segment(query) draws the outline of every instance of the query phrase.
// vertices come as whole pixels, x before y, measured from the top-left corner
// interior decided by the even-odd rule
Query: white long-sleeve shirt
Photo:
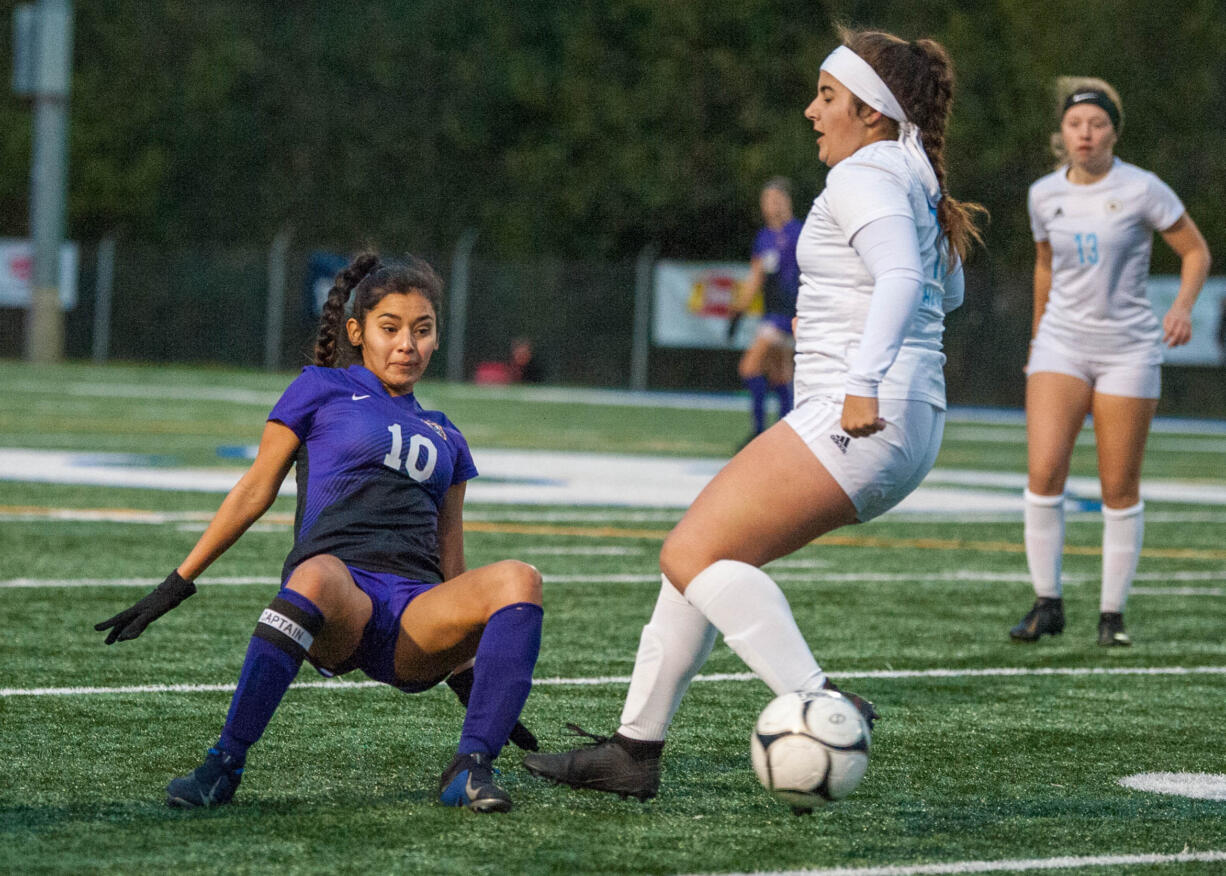
[[[945,409],[942,339],[945,313],[962,302],[962,278],[959,264],[951,272],[934,207],[930,205],[922,184],[908,169],[899,143],[883,140],[864,147],[831,169],[824,188],[809,212],[796,250],[802,274],[797,309],[795,389],[797,402],[818,395],[841,403],[845,394],[925,401]],[[866,249],[857,234],[867,228],[873,246]],[[907,225],[893,221],[866,228],[888,217],[905,217]],[[897,240],[885,245],[879,235],[883,228]],[[877,272],[877,277],[857,248],[862,248]],[[879,293],[877,308],[872,307],[875,293]],[[900,316],[897,307],[910,311]]]

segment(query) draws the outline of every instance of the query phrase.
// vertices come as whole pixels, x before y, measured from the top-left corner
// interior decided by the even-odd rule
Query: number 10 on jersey
[[[407,457],[402,460],[403,439],[401,424],[392,424],[387,427],[392,437],[391,448],[383,460],[384,465],[396,471],[404,470],[414,481],[421,482],[426,480],[433,474],[437,461],[437,448],[429,438],[416,434],[410,437]],[[425,450],[424,459],[421,451]]]

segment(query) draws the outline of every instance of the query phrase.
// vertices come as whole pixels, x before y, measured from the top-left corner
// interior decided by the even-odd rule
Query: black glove
[[[743,312],[735,312],[730,316],[727,331],[727,338],[728,342],[732,342],[741,323],[744,315]]]
[[[183,578],[175,570],[156,588],[133,605],[110,618],[95,625],[95,630],[100,632],[110,629],[104,644],[110,645],[119,640],[131,640],[139,636],[151,622],[169,611],[197,591],[194,583]]]
[[[449,676],[445,681],[463,705],[467,708],[474,680],[473,668],[470,666]],[[522,750],[529,751],[536,751],[540,748],[538,741],[534,734],[521,723],[517,721],[509,735],[509,740]]]

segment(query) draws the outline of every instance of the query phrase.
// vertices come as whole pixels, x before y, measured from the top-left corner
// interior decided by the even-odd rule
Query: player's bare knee
[[[665,540],[660,556],[660,567],[663,574],[678,591],[683,593],[690,582],[703,568],[710,564],[689,540],[673,533]]]
[[[335,556],[319,555],[306,560],[295,568],[285,586],[309,599],[324,610],[333,601],[338,574],[344,570],[344,566]]]
[[[505,560],[498,563],[498,579],[499,583],[495,609],[518,603],[529,603],[541,605],[543,600],[543,581],[541,573],[533,565],[516,560]]]

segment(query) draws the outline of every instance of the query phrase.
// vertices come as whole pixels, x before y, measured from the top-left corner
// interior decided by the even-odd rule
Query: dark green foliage
[[[597,2],[386,2],[266,4],[172,0],[113,0],[105,4],[77,3],[72,107],[70,236],[87,242],[115,229],[162,245],[190,241],[266,242],[284,222],[296,228],[296,239],[352,247],[366,240],[421,252],[448,252],[463,227],[481,228],[483,248],[509,256],[534,253],[630,258],[651,240],[668,256],[729,258],[744,255],[758,185],[778,172],[794,176],[802,209],[824,178],[802,110],[812,97],[819,61],[835,44],[833,21],[890,29],[910,38],[932,36],[948,45],[961,76],[949,141],[950,190],[993,210],[989,263],[1013,272],[1029,266],[1024,190],[1047,166],[1046,139],[1054,124],[1048,86],[1059,73],[1098,74],[1115,83],[1125,100],[1126,129],[1118,154],[1157,172],[1181,194],[1211,241],[1225,233],[1226,171],[1217,122],[1226,110],[1226,24],[1216,0],[1191,0],[1175,7],[1136,0],[993,0],[985,3],[752,0],[735,4],[609,0]],[[29,113],[7,90],[0,98],[0,153],[12,169],[28,165]],[[15,235],[25,231],[27,176],[12,172],[0,180],[0,232]],[[1169,272],[1175,262],[1160,249],[1156,267]],[[2,2],[0,14],[7,26],[13,2]]]

